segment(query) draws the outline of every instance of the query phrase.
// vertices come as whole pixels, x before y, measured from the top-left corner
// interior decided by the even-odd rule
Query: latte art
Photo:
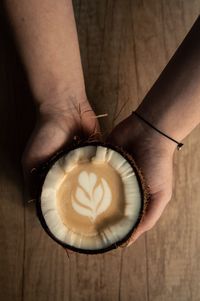
[[[41,197],[41,210],[43,221],[47,230],[55,240],[65,246],[76,248],[83,253],[99,253],[99,250],[106,251],[110,248],[116,248],[117,244],[121,244],[130,235],[141,217],[141,211],[143,207],[142,196],[134,163],[116,150],[100,145],[86,145],[88,146],[78,147],[62,155],[51,167],[46,175],[42,188]]]
[[[107,182],[104,178],[98,177],[95,173],[91,172],[82,171],[78,177],[78,186],[75,193],[75,197],[72,197],[72,207],[78,214],[86,216],[93,222],[96,220],[97,216],[107,210],[110,205],[112,200],[112,196],[111,191]]]

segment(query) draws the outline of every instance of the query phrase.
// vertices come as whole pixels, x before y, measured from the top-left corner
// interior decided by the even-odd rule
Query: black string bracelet
[[[184,144],[177,141],[161,131],[155,127],[149,122],[146,120],[135,111],[133,111],[132,114],[134,114],[142,120],[151,127],[158,132],[163,135],[177,144],[177,148],[179,151]]]

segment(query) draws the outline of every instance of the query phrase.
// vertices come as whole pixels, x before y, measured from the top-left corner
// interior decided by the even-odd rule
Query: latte
[[[87,145],[85,146],[76,148],[60,157],[51,167],[47,174],[42,187],[40,202],[41,213],[48,230],[57,241],[64,245],[84,251],[90,250],[96,252],[103,250],[117,244],[130,234],[141,217],[141,213],[144,206],[143,194],[137,169],[121,153],[114,149],[100,145]]]
[[[69,174],[66,175],[57,193],[57,204],[58,212],[65,226],[73,231],[81,233],[86,236],[91,234],[96,235],[110,224],[110,225],[114,224],[124,216],[124,195],[123,184],[119,175],[108,163],[94,163],[85,163],[76,165]]]

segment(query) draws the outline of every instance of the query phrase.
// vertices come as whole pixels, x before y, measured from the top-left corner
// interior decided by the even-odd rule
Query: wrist
[[[91,107],[86,96],[87,95],[78,96],[75,94],[70,94],[65,91],[62,93],[57,93],[51,96],[39,103],[37,103],[37,114],[38,120],[42,123],[54,122],[58,125],[64,130],[69,128],[69,119],[70,121],[70,126],[74,123],[78,125],[81,124],[81,116],[82,112],[91,109]]]
[[[171,140],[160,133],[159,133],[134,114],[133,114],[129,117],[131,118],[134,130],[134,136],[136,136],[136,138],[143,146],[147,151],[150,150],[154,150],[152,151],[163,155],[164,156],[173,156],[173,154],[177,146],[177,144]],[[143,116],[137,109],[136,112],[147,120],[146,116]],[[151,124],[158,128],[153,122],[148,120]]]
[[[70,91],[70,93],[68,89],[63,89],[63,91],[59,90],[60,91],[54,91],[51,95],[47,96],[41,100],[37,101],[36,101],[38,113],[40,115],[53,115],[60,114],[65,115],[72,114],[76,115],[80,113],[80,107],[85,107],[89,106],[89,103],[85,92],[79,93]]]
[[[86,101],[87,99],[84,82],[84,79],[80,76],[75,80],[68,81],[70,79],[57,78],[53,71],[53,75],[49,76],[43,76],[38,79],[30,79],[30,85],[33,96],[36,104],[39,110],[45,108],[45,111],[48,106],[53,107],[62,108],[65,103],[72,102],[75,104],[79,102]]]

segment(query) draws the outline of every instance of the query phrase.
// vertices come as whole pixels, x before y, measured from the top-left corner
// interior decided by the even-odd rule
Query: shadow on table
[[[22,192],[23,190],[23,186],[21,164],[21,156],[25,147],[28,138],[33,128],[35,121],[35,109],[27,80],[18,54],[16,48],[6,16],[5,11],[0,3],[0,175],[1,183],[7,183],[10,188],[10,186],[15,187]]]

